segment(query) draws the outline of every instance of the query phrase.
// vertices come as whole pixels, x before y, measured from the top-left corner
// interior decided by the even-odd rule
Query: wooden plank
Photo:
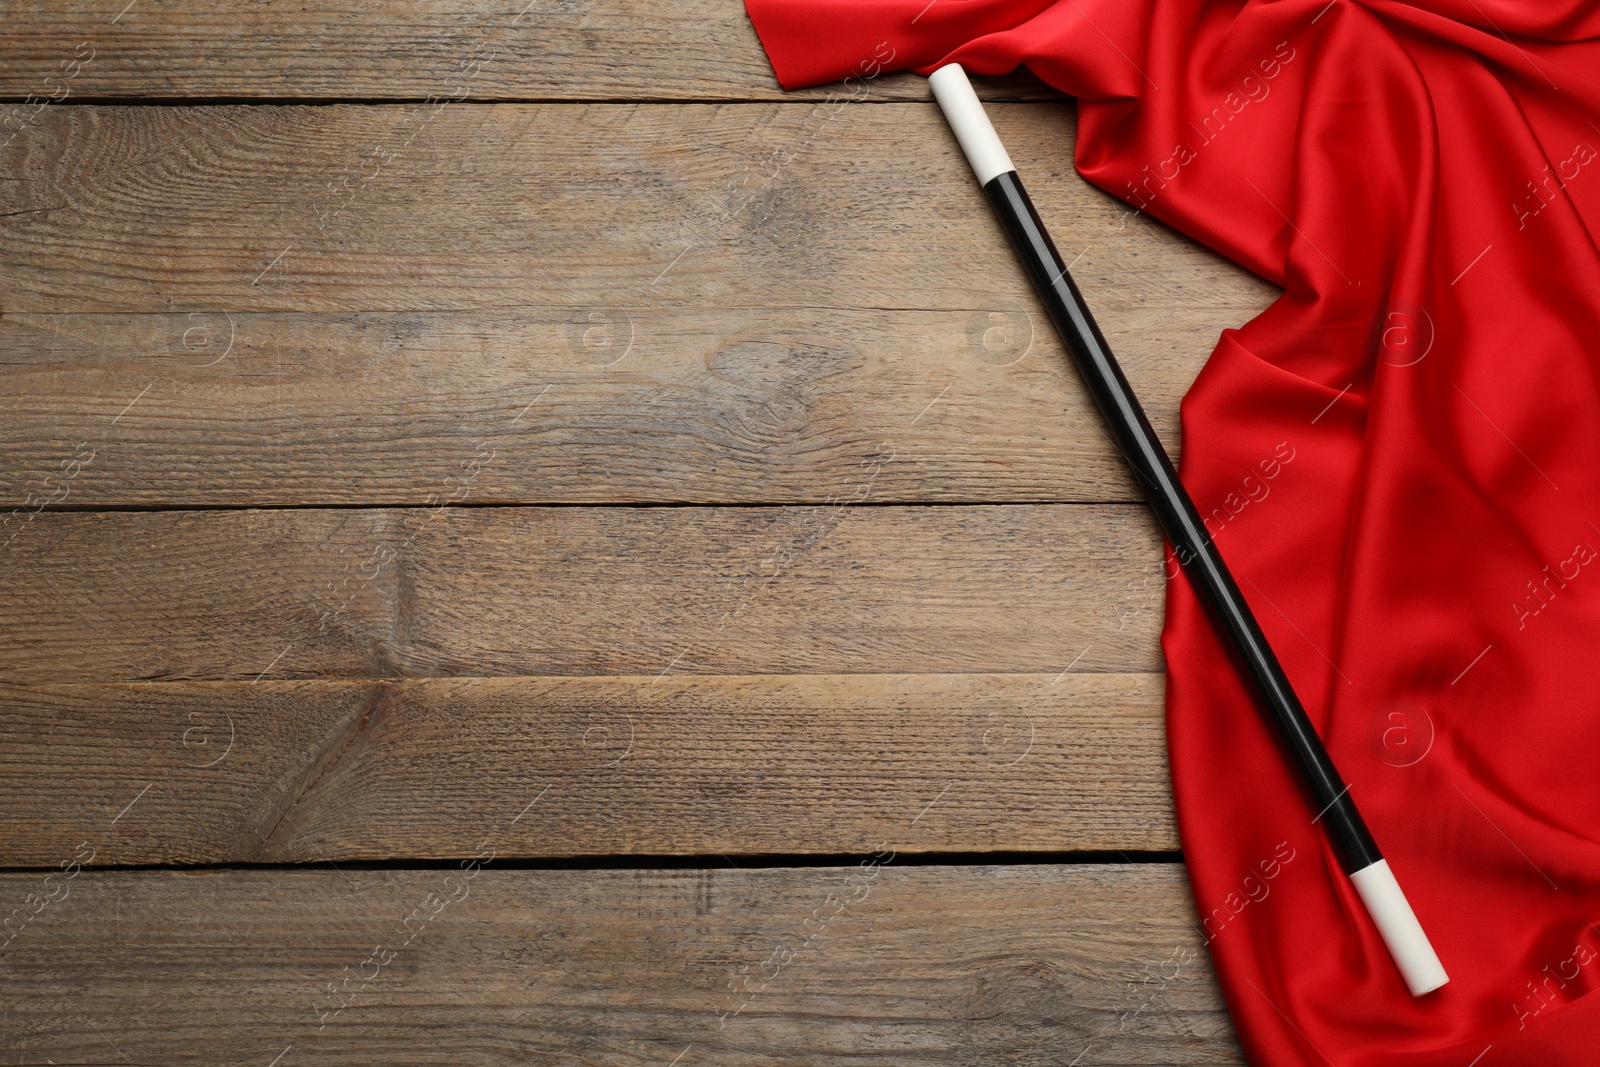
[[[464,503],[822,503],[831,496],[884,501],[1124,501],[1140,499],[1048,321],[1027,303],[996,311],[871,311],[817,308],[528,309],[499,312],[301,314],[9,314],[0,319],[0,500],[15,508],[59,493],[58,506],[421,505],[445,496]],[[1170,449],[1177,449],[1177,405],[1220,329],[1216,313],[1192,310],[1141,316],[1120,311],[1110,336]],[[78,451],[94,456],[66,483],[50,479]],[[483,462],[473,479],[462,468]]]
[[[0,876],[6,909],[52,894],[57,897],[17,930],[0,973],[10,1046],[29,1062],[154,1064],[188,1061],[202,1048],[208,1061],[280,1065],[578,1063],[601,1065],[795,1065],[1051,1063],[1242,1065],[1177,865],[900,867],[890,854],[898,826],[886,825],[880,848],[853,868],[633,871],[431,870],[339,870],[80,873],[45,885],[39,872]]]
[[[782,97],[740,0],[599,0],[578,4],[493,5],[469,0],[417,0],[405,3],[295,3],[284,0],[222,0],[218,3],[104,4],[81,0],[46,0],[7,6],[0,44],[0,98],[202,97],[420,99],[432,94],[487,100],[750,100]],[[927,99],[924,80],[900,73],[830,88],[842,95],[867,93],[867,99]],[[1021,75],[991,80],[983,88],[991,100],[1060,97],[1034,77]],[[809,90],[800,95],[819,98],[828,90]],[[32,112],[18,107],[17,125]]]
[[[264,840],[280,815],[310,783],[322,761],[359,728],[376,700],[376,686],[354,682],[264,681],[260,683],[31,687],[0,686],[0,821],[7,829],[0,851],[0,866],[52,866],[88,836],[94,838],[95,864],[215,863],[250,858],[248,842]]]
[[[0,267],[7,281],[4,312],[371,311],[464,310],[553,305],[584,315],[673,306],[1013,311],[1034,306],[1025,281],[936,108],[922,104],[822,107],[804,104],[668,105],[462,105],[423,106],[56,107],[0,154],[15,181],[0,183]],[[1006,104],[991,112],[1091,302],[1114,331],[1203,311],[1218,330],[1256,315],[1274,296],[1272,288],[1082,182],[1069,166],[1074,120],[1064,105]]]
[[[23,523],[0,558],[0,672],[15,682],[425,676],[928,673],[1148,672],[1161,670],[1157,634],[1163,586],[1158,536],[1146,508],[1130,506],[838,507],[809,508],[533,508],[37,513]]]
[[[487,824],[510,822],[496,847],[506,856],[840,854],[870,850],[881,825],[907,810],[928,812],[899,834],[903,852],[1170,850],[1178,848],[1165,765],[1161,675],[1012,675],[450,679],[397,682],[353,680],[0,687],[0,826],[0,866],[48,866],[121,811],[114,834],[98,837],[96,864],[441,859],[471,854]]]

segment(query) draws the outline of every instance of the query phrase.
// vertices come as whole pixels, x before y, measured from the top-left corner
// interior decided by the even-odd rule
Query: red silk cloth
[[[1600,252],[1600,13],[1573,0],[1249,0],[746,0],[782,85],[792,88],[907,66],[925,74],[948,60],[992,76],[1022,65],[1079,100],[1075,165],[1085,178],[1285,288],[1281,299],[1243,328],[1225,332],[1183,404],[1183,477],[1452,977],[1441,991],[1412,999],[1313,820],[1316,814],[1186,580],[1167,583],[1168,740],[1181,837],[1202,928],[1250,1062],[1271,1067],[1488,1067],[1600,1063],[1600,898]],[[974,188],[969,210],[988,211]]]

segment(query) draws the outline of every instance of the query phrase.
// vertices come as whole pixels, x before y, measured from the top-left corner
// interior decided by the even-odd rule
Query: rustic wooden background
[[[1241,1064],[1183,879],[1163,755],[1160,542],[919,78],[780,93],[737,0],[470,0],[305,4],[280,0],[38,0],[0,5],[0,454],[0,1064],[261,1064]],[[1176,448],[1176,404],[1222,329],[1255,315],[1275,291],[1076,178],[1071,103],[1027,76],[985,82],[994,118],[1165,438]]]

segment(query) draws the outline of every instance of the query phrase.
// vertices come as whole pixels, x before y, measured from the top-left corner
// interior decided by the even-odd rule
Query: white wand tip
[[[1420,997],[1446,984],[1450,980],[1385,859],[1353,873],[1350,878],[1379,931],[1412,995]]]
[[[980,184],[985,185],[996,176],[1015,169],[962,67],[952,62],[930,74],[929,82],[934,95]]]

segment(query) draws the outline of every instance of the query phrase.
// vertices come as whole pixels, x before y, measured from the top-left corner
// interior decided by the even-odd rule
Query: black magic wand
[[[1037,213],[960,64],[949,64],[934,72],[929,79],[934,94],[976,176],[1134,474],[1138,478],[1183,570],[1208,607],[1218,628],[1234,646],[1320,811],[1318,819],[1414,997],[1442,987],[1449,980],[1433,949],[1263,633],[1215,545]]]

